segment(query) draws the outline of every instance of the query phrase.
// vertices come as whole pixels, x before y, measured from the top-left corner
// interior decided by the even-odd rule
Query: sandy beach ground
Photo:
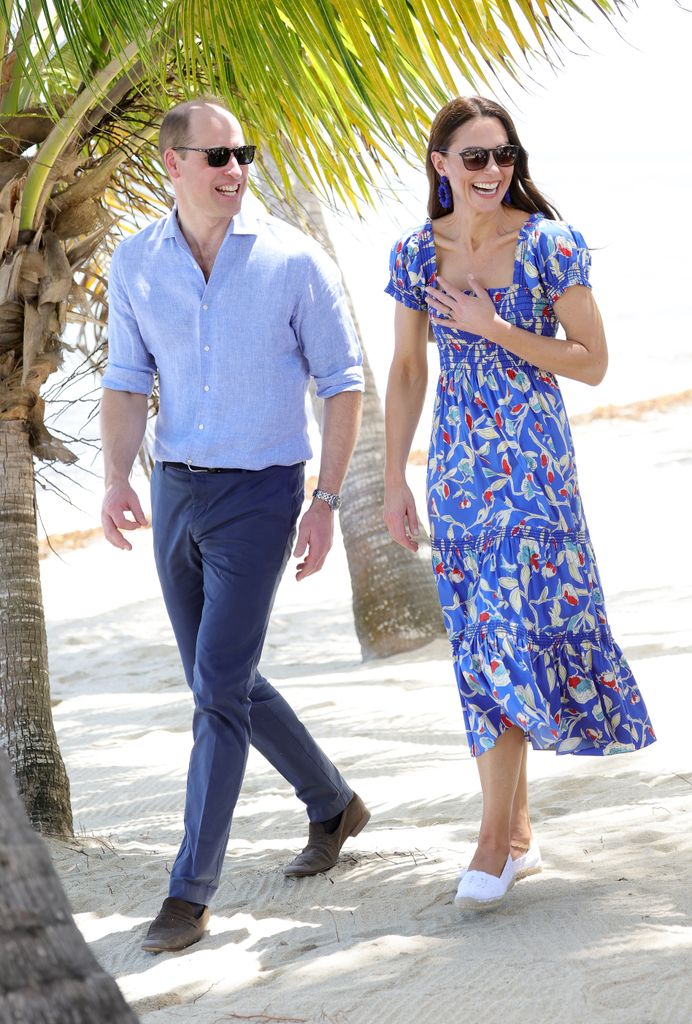
[[[604,1024],[687,1024],[692,1018],[692,750],[690,742],[692,651],[692,552],[688,532],[692,450],[689,406],[637,420],[599,420],[575,429],[581,485],[615,634],[631,660],[660,740],[645,752],[606,760],[533,753],[529,760],[535,824],[547,867],[542,875],[519,882],[504,906],[486,914],[460,913],[453,905],[456,877],[473,850],[481,806],[475,765],[468,753],[446,640],[406,656],[362,663],[353,627],[346,559],[339,541],[322,574],[298,585],[288,572],[279,592],[263,665],[374,812],[369,828],[347,844],[335,870],[312,879],[286,880],[281,867],[303,844],[307,821],[289,786],[252,753],[208,933],[201,943],[180,954],[152,957],[138,948],[147,922],[159,907],[180,836],[192,707],[155,579],[149,531],[136,535],[134,552],[126,556],[99,542],[42,561],[56,724],[69,771],[78,840],[50,844],[55,862],[86,940],[145,1024],[220,1024],[232,1021],[325,1024],[437,1024],[442,1021],[517,1024],[594,1021]]]

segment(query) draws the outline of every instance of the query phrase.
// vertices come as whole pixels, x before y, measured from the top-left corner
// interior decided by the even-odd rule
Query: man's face
[[[165,154],[164,160],[172,182],[180,210],[189,215],[206,217],[212,219],[228,219],[238,212],[247,187],[249,165],[239,166],[233,154],[225,167],[209,167],[206,153],[187,151],[176,151],[168,149]],[[243,132],[237,120],[228,112],[219,107],[201,105],[191,111],[188,124],[187,146],[208,148],[221,146],[235,149],[244,144]]]

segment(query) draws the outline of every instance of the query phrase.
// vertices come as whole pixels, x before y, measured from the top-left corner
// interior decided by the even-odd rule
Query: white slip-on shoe
[[[484,872],[473,870],[467,870],[462,877],[454,901],[456,906],[462,909],[466,908],[485,909],[498,905],[504,898],[515,882],[514,862],[510,854],[499,877]]]
[[[543,864],[539,847],[536,841],[532,840],[526,853],[514,860],[514,864],[515,880],[517,881],[526,877],[539,873],[543,870]]]

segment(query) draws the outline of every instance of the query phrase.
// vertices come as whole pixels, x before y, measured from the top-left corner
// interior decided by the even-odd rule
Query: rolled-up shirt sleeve
[[[108,287],[109,312],[108,319],[108,361],[102,387],[114,390],[150,395],[153,389],[156,366],[155,360],[144,344],[122,275],[122,260],[119,247],[114,253],[110,268]]]
[[[315,381],[317,397],[325,399],[343,391],[364,391],[364,381],[361,349],[350,313],[339,270],[334,262],[316,245],[306,257],[302,271],[302,283],[292,323],[311,375]]]

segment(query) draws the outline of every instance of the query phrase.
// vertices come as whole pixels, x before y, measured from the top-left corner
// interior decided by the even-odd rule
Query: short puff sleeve
[[[425,299],[425,289],[432,274],[432,268],[427,265],[421,235],[424,229],[419,228],[402,236],[392,248],[389,261],[390,279],[384,291],[409,308],[420,311],[428,311]]]
[[[541,287],[550,302],[556,301],[570,286],[578,285],[590,288],[589,273],[591,262],[590,252],[581,233],[564,222],[544,219],[536,224],[532,233],[534,260],[528,259],[527,274],[534,270]]]

